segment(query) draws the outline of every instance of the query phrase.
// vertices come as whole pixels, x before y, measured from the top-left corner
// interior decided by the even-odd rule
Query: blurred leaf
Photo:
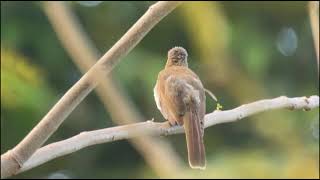
[[[52,95],[48,87],[45,82],[43,74],[39,68],[31,64],[28,59],[10,50],[1,48],[1,106],[5,108],[11,109],[25,107],[31,110],[38,111],[48,106],[48,102],[52,99]]]

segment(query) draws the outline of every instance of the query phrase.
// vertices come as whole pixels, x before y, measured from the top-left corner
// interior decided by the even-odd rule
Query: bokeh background
[[[162,20],[116,67],[112,72],[113,79],[122,92],[131,100],[135,110],[144,115],[142,121],[153,118],[157,121],[164,120],[156,107],[153,97],[153,88],[159,71],[165,66],[167,50],[175,46],[183,46],[188,50],[190,67],[198,74],[206,88],[215,93],[224,109],[230,109],[252,101],[285,95],[290,97],[318,95],[319,85],[316,56],[306,2],[186,2]],[[82,75],[59,40],[44,11],[42,2],[15,2],[1,1],[1,154],[14,147],[39,121],[46,113]],[[319,108],[308,112],[283,110],[261,113],[237,122],[218,125],[205,129],[205,141],[207,157],[207,169],[201,172],[189,170],[188,166],[185,139],[183,134],[160,138],[170,143],[172,148],[182,162],[183,174],[188,177],[207,178],[319,178]],[[149,166],[139,152],[126,140],[89,147],[72,154],[61,157],[12,178],[156,178],[163,177]],[[76,1],[67,3],[98,51],[103,55],[154,2],[124,2]],[[115,126],[111,119],[110,112],[106,111],[99,97],[93,91],[74,111],[46,143],[62,140],[86,131]],[[216,109],[216,104],[208,98],[207,103],[207,113]],[[121,114],[121,108],[116,110]]]

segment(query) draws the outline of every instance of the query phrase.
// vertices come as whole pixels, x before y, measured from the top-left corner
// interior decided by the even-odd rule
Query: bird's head
[[[186,50],[184,48],[180,47],[174,47],[168,51],[168,57],[166,67],[175,66],[183,66],[188,67],[188,63],[187,60],[188,54]]]

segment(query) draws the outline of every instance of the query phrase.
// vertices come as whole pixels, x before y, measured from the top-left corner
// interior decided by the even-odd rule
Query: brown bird
[[[181,47],[174,47],[168,51],[168,58],[164,69],[159,74],[154,90],[154,96],[158,108],[161,112],[165,119],[169,121],[170,125],[183,125],[185,130],[188,153],[189,164],[191,168],[205,169],[206,165],[206,160],[205,149],[203,140],[204,132],[204,121],[206,101],[205,98],[205,90],[198,76],[190,69],[188,67],[187,57],[188,57],[187,51]]]

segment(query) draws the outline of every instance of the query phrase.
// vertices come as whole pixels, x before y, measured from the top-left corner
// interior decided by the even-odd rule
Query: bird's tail
[[[183,118],[185,132],[188,152],[188,158],[190,167],[196,169],[200,169],[204,170],[206,166],[206,160],[205,149],[203,139],[203,131],[200,117],[199,116],[197,110],[197,108],[192,107],[192,104],[188,109]]]

